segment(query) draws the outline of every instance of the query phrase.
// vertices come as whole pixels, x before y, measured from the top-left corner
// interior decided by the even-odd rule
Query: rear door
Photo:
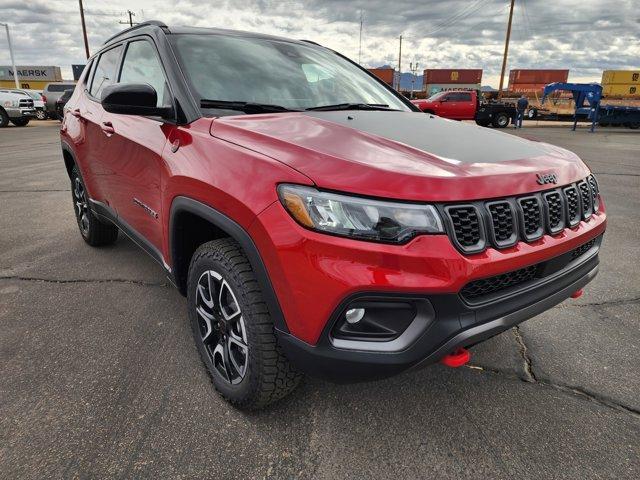
[[[113,188],[112,182],[113,172],[110,163],[106,161],[104,149],[107,148],[107,138],[102,121],[104,111],[100,103],[102,92],[107,86],[115,83],[124,46],[120,44],[101,53],[95,60],[96,64],[90,73],[91,77],[81,101],[71,109],[72,115],[79,115],[82,121],[84,133],[85,166],[83,170],[91,198],[113,208],[112,204]]]
[[[475,115],[476,105],[472,92],[457,92],[458,98],[458,109],[459,119],[466,120],[474,119]]]
[[[118,214],[118,220],[133,230],[132,234],[142,236],[136,240],[147,241],[156,251],[162,251],[161,198],[161,181],[165,172],[165,165],[162,156],[169,132],[174,128],[158,118],[108,113],[104,111],[101,120],[105,147],[102,153],[103,157],[102,162],[110,173],[109,186],[109,197]],[[145,83],[154,87],[158,96],[157,106],[169,106],[172,102],[164,70],[154,43],[147,37],[137,37],[128,42],[123,57],[118,82],[136,84]]]

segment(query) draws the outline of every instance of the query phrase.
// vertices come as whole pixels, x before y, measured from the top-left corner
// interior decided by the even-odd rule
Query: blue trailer
[[[595,83],[585,84],[558,82],[546,85],[544,89],[542,101],[543,105],[549,94],[555,91],[571,91],[575,103],[574,122],[572,130],[576,129],[578,116],[584,116],[591,121],[591,126],[590,131],[594,132],[596,123],[603,126],[614,125],[622,125],[634,129],[640,128],[640,107],[605,105],[601,105],[602,95],[602,85]]]

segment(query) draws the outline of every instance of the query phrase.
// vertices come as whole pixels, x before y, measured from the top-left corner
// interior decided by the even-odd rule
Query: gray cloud
[[[212,26],[257,31],[296,38],[312,39],[357,60],[360,11],[365,11],[362,63],[368,66],[397,65],[398,36],[403,33],[403,66],[417,60],[422,67],[484,68],[485,82],[494,83],[500,67],[508,10],[508,0],[457,0],[441,1],[407,0],[346,0],[286,1],[259,0],[204,2],[197,0],[172,1],[168,0],[109,1],[83,0],[91,50],[95,51],[106,38],[124,27],[126,9],[136,10],[136,20],[161,19],[170,25]],[[614,3],[597,0],[565,0],[558,2],[543,0],[517,0],[508,68],[570,68],[572,79],[598,79],[603,68],[638,68],[640,60],[640,21],[635,0],[620,0]],[[0,0],[0,19],[11,24],[18,64],[58,64],[70,76],[70,64],[85,61],[77,2],[73,0],[52,2],[47,0]],[[0,64],[9,63],[5,37],[0,34]]]

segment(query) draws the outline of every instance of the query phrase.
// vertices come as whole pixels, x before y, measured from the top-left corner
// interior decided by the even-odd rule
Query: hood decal
[[[546,155],[550,153],[543,144],[531,142],[502,132],[418,112],[352,111],[331,111],[327,112],[307,112],[303,114],[335,123],[366,133],[404,144],[429,154],[443,161],[454,165],[464,163],[494,163]]]

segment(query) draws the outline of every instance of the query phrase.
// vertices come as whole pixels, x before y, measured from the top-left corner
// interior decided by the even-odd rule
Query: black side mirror
[[[145,84],[114,84],[103,89],[101,103],[104,109],[108,112],[118,114],[122,114],[148,116],[158,116],[164,118],[169,118],[173,117],[173,107],[157,107],[157,94],[155,90],[151,85]]]

